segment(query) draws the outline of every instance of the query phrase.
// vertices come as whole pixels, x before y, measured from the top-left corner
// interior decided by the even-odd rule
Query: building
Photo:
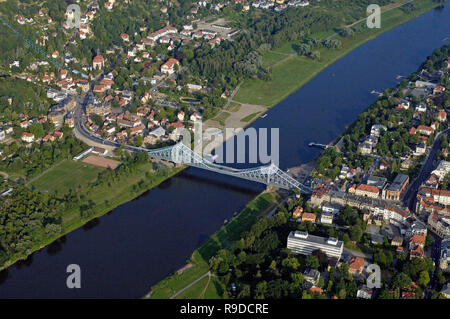
[[[417,131],[422,134],[425,135],[429,136],[430,135],[434,133],[434,129],[431,127],[423,125],[419,125],[417,128]]]
[[[445,237],[441,242],[441,248],[439,260],[439,267],[442,271],[446,271],[446,272],[450,271],[450,237]]]
[[[409,182],[409,176],[404,174],[398,174],[395,178],[391,185],[388,186],[382,193],[382,195],[383,199],[392,200],[400,200],[400,197],[402,192],[406,187]]]
[[[314,285],[316,285],[318,282],[320,278],[320,273],[318,270],[314,269],[306,269],[304,272],[304,279],[308,282]]]
[[[374,207],[374,215],[376,216],[381,215],[383,216],[383,220],[388,221],[394,225],[398,225],[402,224],[411,216],[408,211],[405,210],[399,207],[391,206],[386,206],[382,208],[378,207]]]
[[[369,288],[365,285],[364,285],[360,287],[357,292],[357,298],[370,299],[372,299],[372,295],[373,293],[372,289]]]
[[[314,213],[304,212],[302,215],[302,219],[301,217],[302,222],[315,222],[316,218],[316,215]]]
[[[362,184],[358,185],[355,191],[355,195],[360,196],[375,198],[377,198],[379,195],[379,191],[378,187],[370,185],[365,184]]]
[[[321,214],[321,218],[320,220],[322,224],[332,224],[333,222],[333,215],[332,213],[322,212]]]
[[[351,258],[349,262],[349,272],[354,275],[358,275],[362,273],[364,266],[365,261],[364,258],[355,256]]]
[[[176,59],[172,58],[171,57],[168,61],[161,65],[161,72],[169,75],[173,74],[175,71],[175,66],[178,65],[179,65],[179,61]]]
[[[27,132],[23,132],[22,137],[21,139],[25,142],[28,142],[29,143],[34,141],[35,137],[33,133]]]
[[[450,299],[450,283],[446,283],[448,284],[445,284],[440,292],[442,294],[446,297],[444,298]]]
[[[450,236],[450,218],[447,218],[433,211],[428,216],[427,224],[429,228],[433,231],[439,236],[443,238],[443,237]]]
[[[121,37],[123,41],[128,42],[129,42],[130,38],[129,40],[129,35],[125,33],[121,33],[123,34],[120,34],[120,38]]]
[[[403,238],[400,236],[395,236],[391,241],[391,245],[394,246],[402,246],[403,242]]]
[[[100,115],[100,116],[109,114],[111,111],[111,106],[108,104],[91,104],[86,107],[86,112],[88,115],[93,114],[95,114]]]
[[[102,55],[97,55],[93,60],[93,68],[94,70],[99,69],[103,69],[104,67],[105,61]]]
[[[424,249],[426,237],[425,235],[414,235],[410,238],[409,243],[410,257],[420,257],[420,258],[424,257]]]
[[[386,126],[379,124],[374,124],[376,125],[372,125],[371,130],[371,135],[376,137],[380,137],[381,133],[382,130],[386,131],[387,130]]]
[[[101,155],[103,156],[107,154],[107,150],[103,148],[98,147],[94,147],[92,150],[92,153],[97,155]]]
[[[343,251],[343,242],[335,238],[330,237],[330,238],[321,237],[308,234],[308,232],[298,231],[293,231],[288,235],[287,244],[287,248],[291,250],[294,254],[311,255],[313,251],[320,250],[326,254],[329,258],[334,257],[340,259]]]
[[[330,203],[326,203],[322,205],[322,212],[332,213],[334,216],[338,215],[341,207],[339,207],[341,206],[336,204]]]
[[[382,190],[384,187],[387,181],[387,179],[383,177],[379,177],[377,176],[371,175],[367,180],[366,184],[371,186],[375,186],[380,190]]]
[[[297,206],[297,207],[294,211],[292,217],[296,219],[300,218],[303,212],[303,208],[301,206]]]

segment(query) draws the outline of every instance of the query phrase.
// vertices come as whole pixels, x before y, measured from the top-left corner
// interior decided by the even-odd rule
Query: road
[[[440,149],[440,143],[441,145],[440,137],[443,133],[449,135],[450,129],[447,128],[443,131],[439,133],[436,137],[431,149],[428,154],[426,159],[418,176],[410,185],[405,195],[403,200],[405,204],[411,211],[415,211],[416,195],[419,187],[423,182],[427,178],[428,178],[431,172],[434,168],[434,162],[436,155]]]
[[[425,291],[425,298],[428,299],[431,297],[432,293],[433,290],[436,289],[438,283],[437,280],[437,273],[439,270],[439,263],[441,244],[441,238],[435,234],[431,231],[428,231],[428,235],[430,235],[433,239],[433,244],[431,248],[431,257],[433,260],[435,264],[435,268],[434,272],[430,274],[430,281]]]

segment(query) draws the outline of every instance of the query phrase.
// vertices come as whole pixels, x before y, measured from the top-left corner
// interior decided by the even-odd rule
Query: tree
[[[38,123],[34,123],[29,127],[29,131],[34,134],[34,135],[36,138],[40,138],[44,137],[45,133],[43,127],[41,123],[37,122]]]
[[[239,292],[238,297],[239,298],[249,298],[251,294],[251,289],[250,285],[246,284],[244,284],[241,291]]]
[[[351,240],[358,242],[361,238],[363,234],[363,232],[360,226],[356,225],[350,227],[350,236]]]
[[[393,283],[392,284],[393,288],[404,289],[409,288],[411,284],[411,278],[406,274],[402,272],[395,275],[393,279]]]
[[[264,298],[266,293],[267,293],[268,286],[266,281],[262,281],[257,284],[255,290],[255,297],[258,299],[262,299]]]
[[[317,257],[312,255],[310,255],[306,257],[305,262],[305,266],[311,268],[317,269],[319,266],[319,261]]]
[[[380,293],[378,297],[380,299],[394,299],[394,296],[389,290],[383,289]]]
[[[296,286],[300,286],[302,285],[304,281],[304,277],[302,273],[300,272],[295,272],[297,273],[292,273],[291,276],[292,281]]]
[[[426,287],[430,281],[430,277],[428,272],[424,270],[422,271],[421,271],[419,275],[419,279],[418,282],[420,286]]]
[[[291,268],[295,270],[299,268],[300,266],[300,265],[297,258],[295,257],[288,257],[282,260],[282,266],[285,267]]]

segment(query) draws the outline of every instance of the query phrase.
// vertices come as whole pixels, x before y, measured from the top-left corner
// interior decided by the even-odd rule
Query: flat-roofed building
[[[322,212],[321,215],[321,223],[324,224],[332,224],[333,222],[333,214],[331,213],[326,212]]]
[[[291,250],[293,254],[311,255],[314,250],[320,250],[326,254],[329,258],[333,257],[340,258],[342,254],[344,245],[342,241],[332,237],[328,238],[311,235],[307,232],[301,231],[293,231],[288,235],[287,242],[287,248]]]
[[[409,182],[409,176],[404,174],[398,174],[395,178],[391,185],[389,185],[384,191],[383,189],[382,195],[383,199],[394,200],[400,200],[400,197],[402,192],[405,188]]]

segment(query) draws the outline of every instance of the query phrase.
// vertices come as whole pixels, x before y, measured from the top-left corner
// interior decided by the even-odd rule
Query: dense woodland
[[[19,118],[19,114],[24,113],[31,117],[38,117],[47,115],[48,110],[53,103],[47,98],[47,94],[45,89],[36,85],[21,79],[14,78],[7,76],[0,79],[0,120],[13,121],[17,121]],[[9,97],[13,100],[11,106],[8,101]]]

